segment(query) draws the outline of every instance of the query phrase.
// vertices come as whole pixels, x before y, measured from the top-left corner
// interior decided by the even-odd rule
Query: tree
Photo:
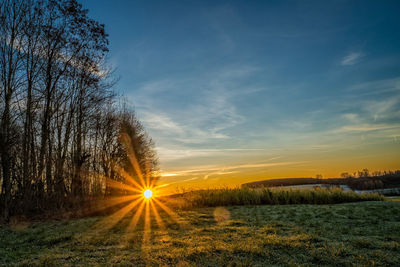
[[[154,143],[144,130],[143,126],[137,119],[134,113],[130,112],[125,109],[121,115],[119,139],[124,149],[124,157],[122,163],[122,165],[126,172],[132,174],[139,184],[149,187],[155,183],[159,177],[156,174],[158,170],[158,161],[154,147]]]
[[[1,79],[0,90],[1,101],[0,140],[0,148],[2,175],[2,195],[3,217],[7,219],[9,215],[10,206],[13,169],[12,167],[14,159],[12,150],[16,137],[13,133],[14,126],[13,105],[13,101],[17,91],[22,81],[19,72],[21,68],[22,56],[19,50],[23,35],[25,4],[23,1],[16,1],[6,0],[1,2],[0,7],[0,36],[1,40],[0,47],[0,75]]]
[[[112,72],[105,62],[105,58],[108,51],[108,38],[103,25],[87,16],[87,11],[75,0],[2,0],[0,4],[0,180],[1,189],[0,194],[1,217],[7,220],[12,212],[38,212],[48,209],[56,209],[73,206],[78,203],[83,203],[87,197],[94,196],[100,197],[112,193],[105,180],[125,182],[119,170],[125,168],[130,171],[128,152],[133,151],[140,167],[140,173],[151,176],[150,180],[154,181],[156,177],[157,161],[153,143],[132,111],[116,104],[116,97],[113,88]]]
[[[369,170],[365,168],[361,171],[358,171],[358,177],[369,177]]]
[[[347,172],[344,172],[340,174],[340,177],[345,178],[350,178],[351,176],[352,175]]]

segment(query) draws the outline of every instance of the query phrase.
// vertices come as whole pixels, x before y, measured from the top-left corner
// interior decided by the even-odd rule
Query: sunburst
[[[144,221],[143,236],[142,242],[144,247],[149,242],[151,235],[151,221],[153,218],[160,231],[164,234],[168,234],[166,230],[165,219],[166,219],[182,226],[187,225],[187,222],[169,207],[161,199],[163,197],[162,187],[156,185],[156,180],[151,175],[148,165],[146,165],[146,170],[143,174],[137,160],[129,139],[127,136],[123,136],[127,145],[127,151],[129,160],[135,171],[135,175],[131,175],[124,169],[120,167],[116,167],[118,174],[124,178],[125,183],[104,177],[108,186],[115,189],[122,190],[129,193],[127,195],[112,197],[104,200],[100,205],[99,209],[104,209],[111,208],[118,205],[122,207],[110,215],[104,218],[95,224],[93,228],[96,231],[106,232],[111,229],[124,218],[131,216],[124,237],[125,241],[128,242],[141,219]],[[160,216],[160,209],[167,217]]]
[[[151,189],[148,189],[144,190],[143,194],[146,199],[150,199],[153,195],[153,193]]]

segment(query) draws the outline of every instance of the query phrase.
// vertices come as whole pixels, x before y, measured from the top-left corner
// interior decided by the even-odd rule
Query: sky
[[[82,5],[89,10],[89,16],[104,24],[110,40],[110,52],[108,59],[119,79],[116,90],[131,102],[139,119],[155,142],[160,162],[161,177],[159,184],[167,190],[237,186],[245,182],[284,177],[315,177],[317,173],[327,177],[337,177],[343,172],[352,172],[366,168],[373,170],[400,169],[400,1],[175,1],[83,0]]]

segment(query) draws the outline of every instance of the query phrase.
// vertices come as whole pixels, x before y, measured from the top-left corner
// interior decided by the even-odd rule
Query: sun
[[[153,193],[150,189],[146,189],[143,193],[143,194],[146,199],[150,199],[153,195]]]
[[[153,177],[148,165],[144,166],[146,170],[142,170],[137,160],[129,137],[124,137],[126,138],[128,158],[134,170],[133,174],[128,173],[124,168],[116,164],[116,170],[123,179],[123,181],[118,181],[108,177],[104,177],[108,186],[115,189],[123,194],[109,197],[105,200],[104,205],[99,205],[98,211],[120,205],[122,207],[98,222],[93,227],[98,231],[108,232],[126,216],[132,214],[130,221],[126,229],[125,241],[129,241],[137,236],[134,230],[139,223],[143,222],[143,237],[142,244],[143,248],[150,244],[152,222],[154,218],[160,230],[168,235],[167,232],[164,217],[168,216],[176,223],[182,226],[187,225],[187,222],[176,213],[172,209],[168,207],[168,202],[162,192],[163,186],[156,185],[158,178],[155,176]],[[165,212],[161,216],[160,211]]]

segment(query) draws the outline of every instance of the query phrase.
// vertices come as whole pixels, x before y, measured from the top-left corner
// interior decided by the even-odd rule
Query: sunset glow
[[[263,1],[255,3],[230,2],[223,5],[206,3],[182,5],[182,10],[165,5],[169,18],[157,18],[155,32],[142,31],[141,26],[147,23],[147,17],[133,4],[123,8],[107,3],[105,8],[86,1],[93,15],[99,18],[107,17],[110,9],[116,14],[132,12],[124,23],[132,25],[131,34],[118,35],[118,29],[124,27],[116,20],[110,20],[108,24],[115,39],[114,61],[119,63],[122,87],[130,88],[127,95],[137,105],[134,109],[155,141],[162,173],[161,183],[168,184],[165,189],[173,193],[178,188],[203,188],[232,185],[238,186],[248,181],[289,177],[315,177],[317,173],[326,177],[339,177],[342,172],[352,173],[365,167],[372,171],[399,169],[400,148],[399,93],[398,89],[400,61],[398,52],[399,38],[380,29],[390,29],[391,21],[397,20],[392,8],[371,28],[366,27],[377,10],[371,2],[353,10],[364,10],[356,14],[344,3],[329,3],[313,2],[314,9],[308,9],[307,5],[276,5]],[[166,24],[162,21],[185,21],[183,14],[193,14],[186,27]],[[121,56],[119,51],[131,51],[131,46],[138,43],[142,44],[131,53]],[[310,10],[318,10],[314,16],[306,16]],[[150,4],[143,8],[158,8]],[[375,32],[374,38],[366,32]],[[304,14],[304,21],[297,15]],[[190,55],[181,51],[192,51]],[[159,50],[166,53],[155,54]],[[208,35],[196,35],[200,32]]]
[[[400,163],[400,0],[284,0],[274,1],[218,0],[189,1],[75,0],[0,0],[0,266],[264,266],[333,264],[343,266],[399,266],[400,260]]]

